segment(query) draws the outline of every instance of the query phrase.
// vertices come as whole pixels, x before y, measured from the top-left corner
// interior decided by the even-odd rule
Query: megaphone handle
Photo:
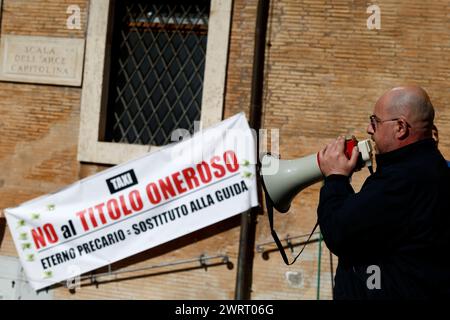
[[[309,241],[314,233],[318,225],[317,221],[315,225],[308,238],[303,246],[301,250],[291,263],[289,262],[283,246],[280,241],[274,228],[273,219],[273,206],[267,196],[266,197],[266,204],[271,232],[273,238],[286,265],[291,265],[296,262],[297,259],[301,254],[304,250]]]

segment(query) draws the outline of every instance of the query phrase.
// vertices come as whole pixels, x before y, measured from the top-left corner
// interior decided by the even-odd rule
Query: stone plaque
[[[81,86],[82,76],[85,39],[26,36],[6,35],[2,35],[0,47],[0,80],[19,82],[51,84],[71,86]]]

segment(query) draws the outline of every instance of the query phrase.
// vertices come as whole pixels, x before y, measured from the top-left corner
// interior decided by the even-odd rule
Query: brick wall
[[[0,82],[0,137],[0,163],[3,170],[0,174],[0,208],[11,207],[33,198],[56,190],[68,184],[101,171],[105,166],[77,162],[77,152],[81,88],[68,88],[64,87]],[[111,270],[142,270],[112,276],[98,277],[96,282],[82,280],[82,288],[72,293],[60,285],[53,287],[55,299],[233,299],[238,251],[240,217],[238,216],[111,265]],[[23,1],[5,0],[3,6],[2,34],[14,34],[71,37],[85,37],[87,1]],[[247,36],[233,36],[230,45],[230,52],[241,54],[239,48],[249,40],[253,41],[254,17],[255,4],[246,9],[246,22]],[[69,4],[78,4],[82,10],[82,30],[68,31],[66,27],[66,9]],[[0,255],[16,256],[16,251],[7,228],[0,247]],[[201,266],[200,255],[211,256],[224,255],[229,258],[230,264],[223,264],[221,258],[207,260],[208,267]],[[236,104],[233,111],[225,110],[227,116],[246,109],[249,102]],[[246,78],[245,87],[239,86],[237,90],[248,96],[250,78]],[[155,268],[155,266],[185,260],[194,260],[180,265]],[[251,50],[241,56],[248,61],[247,74],[251,73]],[[237,12],[248,5],[240,1],[236,1]],[[240,21],[233,21],[234,34],[239,28]],[[97,274],[107,272],[109,268],[102,268]]]
[[[87,0],[62,0],[58,1],[52,0],[37,0],[33,1],[25,0],[16,1],[12,0],[3,0],[2,28],[2,34],[30,35],[39,36],[51,36],[68,37],[83,38],[85,34],[88,2]],[[69,16],[66,12],[69,5],[78,5],[81,10],[81,30],[73,29],[69,30],[66,26],[66,21]]]
[[[267,70],[264,113],[264,128],[280,128],[280,152],[283,159],[291,159],[315,152],[339,135],[355,134],[360,140],[368,137],[365,132],[373,106],[380,95],[392,87],[408,83],[421,85],[428,91],[436,110],[436,123],[440,132],[440,149],[446,157],[450,159],[450,110],[446,104],[450,97],[448,84],[450,73],[450,23],[447,17],[450,5],[449,1],[376,1],[381,10],[381,30],[368,30],[366,24],[366,8],[374,2],[366,1],[315,1],[276,0],[272,2],[268,40],[270,44],[266,52],[266,66]],[[309,246],[302,260],[287,268],[276,254],[267,261],[260,258],[255,259],[254,299],[274,297],[274,288],[278,291],[275,296],[288,299],[315,298],[317,279],[318,249],[317,244]],[[279,237],[307,234],[314,224],[320,182],[304,191],[296,198],[289,213],[275,216]],[[330,298],[329,250],[322,250],[320,296],[324,298]],[[271,240],[267,219],[260,217],[257,244]],[[364,170],[354,175],[353,182],[355,190],[359,190],[368,172]],[[288,272],[297,272],[303,274],[304,284],[295,289],[296,283],[285,279],[295,276]]]
[[[79,179],[80,164],[76,161],[78,138],[80,100],[81,88],[75,88],[18,83],[0,82],[0,200],[0,208],[12,207],[36,197],[56,190]],[[1,34],[73,37],[78,38],[84,37],[87,1],[21,1],[5,0],[3,4],[1,19]],[[67,8],[70,3],[80,5],[82,26],[82,30],[70,30],[66,29]],[[1,244],[0,255],[17,256],[8,229],[6,231]]]
[[[377,98],[387,89],[405,83],[415,83],[423,86],[429,93],[437,111],[437,125],[440,130],[440,149],[450,159],[450,112],[446,105],[450,94],[447,83],[450,72],[449,2],[437,0],[426,2],[399,1],[378,1],[381,11],[381,30],[368,30],[366,25],[368,1],[340,1],[332,4],[325,0],[272,0],[269,20],[266,57],[263,128],[280,128],[280,151],[283,159],[291,159],[315,152],[339,134],[353,134],[364,140],[368,117]],[[103,170],[104,166],[80,163],[76,161],[81,88],[0,82],[0,208],[14,206],[24,201],[53,191],[79,179]],[[224,263],[205,269],[196,261],[177,266],[142,270],[98,279],[98,283],[86,281],[81,289],[73,293],[62,287],[55,288],[55,299],[106,299],[119,298],[142,299],[232,299],[234,295],[239,236],[239,216],[111,265],[113,270],[147,268],[160,264],[208,255],[227,254],[234,266],[231,270]],[[320,262],[320,299],[331,299],[330,260],[329,252],[323,243],[320,261],[318,242],[308,245],[299,263],[286,267],[276,250],[264,257],[259,253],[255,254],[252,295],[256,299],[316,299],[318,292],[318,267]],[[1,34],[39,35],[83,38],[85,34],[88,1],[63,1],[55,0],[25,1],[3,0]],[[248,116],[249,109],[255,20],[257,0],[234,0],[225,101],[224,118],[244,110]],[[295,200],[289,213],[276,215],[276,227],[280,238],[302,236],[314,226],[320,182],[302,192]],[[258,217],[256,244],[270,250],[274,247],[265,215]],[[66,30],[66,9],[69,4],[78,4],[82,10],[82,30]],[[17,256],[7,229],[0,246],[0,255]],[[353,175],[353,185],[357,191],[367,175],[366,170]],[[294,246],[294,254],[302,247]],[[305,238],[295,238],[294,243]]]

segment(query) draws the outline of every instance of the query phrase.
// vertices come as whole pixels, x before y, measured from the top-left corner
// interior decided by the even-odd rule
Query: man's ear
[[[396,134],[398,139],[402,140],[406,139],[409,135],[409,127],[405,120],[400,119],[397,121]]]

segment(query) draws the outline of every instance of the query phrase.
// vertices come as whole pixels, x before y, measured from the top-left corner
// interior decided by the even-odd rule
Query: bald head
[[[432,137],[434,117],[434,108],[427,93],[421,88],[417,86],[404,86],[391,89],[380,97],[375,105],[374,110],[375,122],[371,121],[367,128],[367,133],[371,135],[372,139],[375,142],[378,153],[382,153],[389,152],[418,141]]]
[[[417,133],[422,133],[429,137],[432,131],[434,119],[434,109],[429,97],[425,90],[418,86],[405,86],[403,87],[396,87],[387,92],[383,97],[385,100],[387,109],[386,111],[395,116],[403,116]]]

